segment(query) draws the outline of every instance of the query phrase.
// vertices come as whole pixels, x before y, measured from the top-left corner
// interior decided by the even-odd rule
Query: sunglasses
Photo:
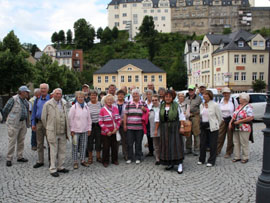
[[[193,91],[193,89],[188,89],[188,91]]]

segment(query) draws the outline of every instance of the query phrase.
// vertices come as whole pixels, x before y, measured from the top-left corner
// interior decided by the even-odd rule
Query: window
[[[158,13],[162,12],[160,11],[162,10],[158,9]]]
[[[270,41],[267,41],[266,46],[269,47],[270,47]]]
[[[154,13],[154,10],[151,10],[151,13]]]
[[[135,77],[135,82],[139,82],[139,76],[137,74]]]
[[[122,74],[121,78],[121,82],[124,82],[124,76]]]
[[[238,64],[239,62],[239,55],[234,55],[234,63]]]
[[[264,62],[264,55],[260,55],[260,64],[263,64]]]
[[[137,7],[137,4],[135,3],[133,3],[133,7]]]
[[[246,80],[246,72],[242,72],[241,75],[241,80],[244,81]]]
[[[258,41],[253,41],[253,46],[257,46],[258,45]]]
[[[244,42],[242,41],[238,41],[238,47],[244,47]]]
[[[214,66],[216,66],[216,58],[214,58]]]
[[[115,18],[118,19],[119,17],[119,15],[117,14],[115,14]]]
[[[123,17],[127,17],[127,13],[123,13],[122,15]]]
[[[155,75],[152,75],[151,78],[151,82],[155,82]]]
[[[144,75],[144,82],[147,82],[147,75]]]
[[[138,15],[137,14],[133,14],[133,22],[134,24],[138,24]]]
[[[108,83],[108,76],[105,76],[105,83]]]
[[[255,65],[257,62],[257,55],[252,55],[252,61]]]
[[[221,59],[221,63],[224,64],[224,56],[222,56]]]
[[[147,10],[144,10],[144,13],[147,13]]]
[[[116,76],[112,76],[112,82],[114,82],[115,84],[116,80]]]
[[[123,8],[126,8],[127,6],[127,4],[123,4]]]
[[[158,17],[156,15],[154,18],[154,21],[157,21],[158,19]]]
[[[253,72],[252,75],[252,79],[254,82],[257,78],[257,72]]]
[[[263,41],[259,41],[259,46],[262,47],[264,46],[264,42]]]
[[[168,9],[165,9],[165,13],[168,13]]]
[[[79,53],[76,53],[76,57],[79,57]]]
[[[234,75],[234,80],[237,81],[239,80],[239,72],[235,72]]]
[[[130,71],[133,69],[129,67],[127,70]]]
[[[162,75],[159,75],[159,82],[162,82]]]
[[[250,95],[250,103],[255,103],[266,102],[267,100],[267,96],[265,95],[256,94],[254,95]]]
[[[114,5],[114,9],[118,9],[118,5]]]
[[[115,27],[119,27],[119,22],[115,22]]]
[[[101,76],[98,76],[98,83],[101,83]]]
[[[245,65],[246,61],[246,55],[241,55],[241,59],[242,63],[244,63]]]
[[[132,82],[132,76],[129,75],[128,78],[128,82]]]
[[[260,80],[264,80],[264,72],[260,72]]]
[[[218,57],[218,65],[220,65],[220,57]]]
[[[147,91],[148,87],[144,87],[144,92]]]
[[[165,16],[162,16],[161,20],[164,20],[162,21],[166,20]]]
[[[123,24],[127,24],[127,21],[123,21]]]

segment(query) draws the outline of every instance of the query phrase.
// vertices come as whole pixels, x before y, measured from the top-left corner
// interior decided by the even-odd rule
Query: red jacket
[[[103,135],[107,135],[108,132],[112,132],[113,131],[115,127],[119,130],[121,119],[119,115],[118,108],[115,106],[110,107],[106,106],[108,110],[109,111],[107,111],[105,107],[104,107],[100,110],[99,119],[99,124],[101,128],[101,134]],[[111,112],[111,116],[108,112]],[[115,124],[116,126],[114,126],[114,122]]]

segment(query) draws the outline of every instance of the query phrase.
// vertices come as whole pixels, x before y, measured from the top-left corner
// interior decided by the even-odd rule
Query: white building
[[[139,31],[139,27],[141,26],[143,20],[146,15],[152,16],[155,23],[155,29],[160,32],[164,32],[166,33],[171,32],[171,8],[176,6],[176,0],[112,0],[108,5],[108,16],[109,28],[111,29],[116,26],[120,30],[129,30],[132,38],[134,38]]]

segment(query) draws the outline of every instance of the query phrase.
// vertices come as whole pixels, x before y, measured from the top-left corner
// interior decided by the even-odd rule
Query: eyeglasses
[[[193,91],[193,89],[188,89],[188,91]]]
[[[155,100],[151,100],[154,101],[158,101],[156,98]]]

